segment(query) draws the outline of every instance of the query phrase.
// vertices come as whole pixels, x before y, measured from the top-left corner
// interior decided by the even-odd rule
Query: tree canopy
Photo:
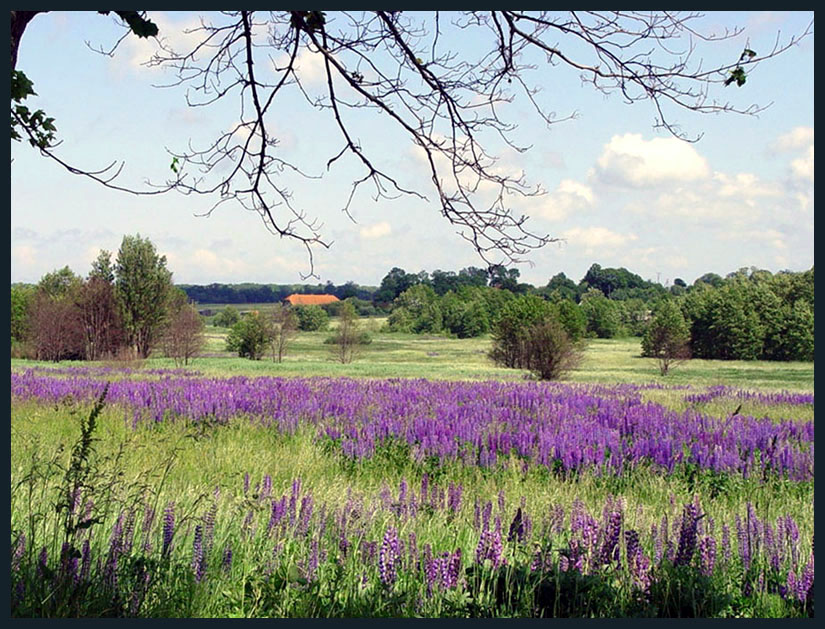
[[[755,65],[782,53],[813,33],[813,23],[801,33],[777,40],[771,49],[756,51],[749,48],[717,65],[706,64],[698,51],[741,34],[741,29],[715,35],[701,32],[698,13],[660,12],[531,12],[506,10],[457,12],[345,11],[234,11],[208,15],[191,33],[189,49],[174,49],[147,13],[132,11],[111,11],[122,24],[124,36],[155,37],[159,46],[149,65],[170,69],[176,76],[167,87],[181,87],[191,107],[209,107],[223,101],[238,103],[237,122],[205,145],[170,148],[170,179],[131,193],[152,194],[177,190],[185,194],[205,197],[205,214],[226,203],[257,213],[272,233],[303,243],[309,256],[309,273],[314,275],[313,248],[330,246],[318,217],[309,215],[279,176],[285,170],[303,174],[302,166],[279,144],[275,126],[279,119],[276,104],[289,92],[301,94],[320,116],[328,116],[338,130],[339,144],[327,160],[327,171],[350,159],[360,167],[342,208],[347,214],[368,189],[377,200],[404,195],[437,198],[436,207],[490,266],[520,262],[528,252],[558,239],[532,229],[519,211],[518,198],[544,192],[521,173],[507,173],[497,166],[497,157],[506,147],[523,153],[530,147],[519,144],[515,131],[525,104],[542,124],[553,125],[572,116],[556,113],[539,92],[536,76],[551,72],[575,72],[596,91],[618,95],[625,104],[648,102],[653,112],[653,126],[690,141],[701,135],[683,130],[678,119],[683,112],[757,114],[761,105],[739,106],[724,99],[730,86],[744,87]],[[20,41],[39,11],[11,11],[12,139],[26,139],[40,152],[73,172],[119,190],[117,161],[97,171],[79,168],[60,159],[55,121],[40,110],[31,113],[23,101],[34,92],[35,77],[28,77],[18,67]],[[424,188],[406,187],[388,161],[361,143],[353,129],[359,110],[368,110],[407,138],[426,162],[430,180]],[[296,66],[305,55],[317,61],[325,79],[325,93],[320,97],[307,92]]]

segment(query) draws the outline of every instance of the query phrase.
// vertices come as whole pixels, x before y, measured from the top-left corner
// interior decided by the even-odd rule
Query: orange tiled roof
[[[336,296],[327,294],[293,294],[284,299],[294,306],[301,305],[322,305],[339,301],[339,300]]]

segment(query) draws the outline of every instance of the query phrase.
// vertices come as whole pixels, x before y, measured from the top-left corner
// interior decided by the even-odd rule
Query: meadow
[[[165,357],[127,364],[12,362],[11,471],[12,480],[11,599],[14,616],[271,617],[411,616],[440,617],[796,617],[813,615],[813,363],[690,361],[662,378],[652,360],[639,358],[639,339],[592,340],[579,367],[559,383],[534,382],[519,371],[496,368],[486,357],[490,339],[458,339],[379,333],[380,321],[372,321],[373,340],[353,364],[330,361],[327,332],[300,333],[284,362],[242,360],[224,352],[225,330],[210,327],[207,354],[181,369]]]

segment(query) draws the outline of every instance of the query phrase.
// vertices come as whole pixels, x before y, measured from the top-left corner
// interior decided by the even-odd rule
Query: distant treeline
[[[349,282],[339,285],[328,282],[324,284],[258,284],[254,283],[226,284],[215,283],[207,285],[178,284],[177,286],[185,292],[191,301],[203,304],[280,303],[288,296],[295,293],[302,294],[332,294],[342,300],[353,297],[367,301],[372,301],[376,287],[362,286]]]

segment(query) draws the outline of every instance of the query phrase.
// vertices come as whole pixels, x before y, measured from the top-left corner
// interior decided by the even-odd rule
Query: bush
[[[513,300],[504,306],[492,329],[493,345],[489,356],[498,365],[514,368],[527,368],[537,377],[543,380],[556,379],[577,364],[581,356],[581,345],[571,338],[561,321],[557,310],[554,306],[538,297],[531,295],[526,295]]]
[[[214,317],[212,322],[214,326],[232,328],[240,319],[240,314],[233,306],[227,306]]]
[[[496,364],[512,368],[526,368],[527,350],[525,346],[528,340],[528,332],[531,326],[553,316],[554,312],[550,304],[542,299],[532,295],[527,295],[516,298],[503,306],[499,315],[492,327],[493,347],[489,355]]]
[[[232,327],[226,341],[227,351],[237,351],[240,357],[247,357],[253,360],[260,360],[270,344],[271,338],[266,321],[257,312],[242,318]]]
[[[527,368],[538,378],[542,380],[551,380],[556,379],[579,364],[582,355],[579,346],[571,340],[564,327],[557,319],[548,318],[531,326],[527,332],[526,355],[524,359]]]
[[[329,316],[326,311],[319,306],[312,305],[306,306],[299,306],[295,308],[295,313],[298,319],[298,326],[301,331],[322,331],[327,329],[329,324]]]

